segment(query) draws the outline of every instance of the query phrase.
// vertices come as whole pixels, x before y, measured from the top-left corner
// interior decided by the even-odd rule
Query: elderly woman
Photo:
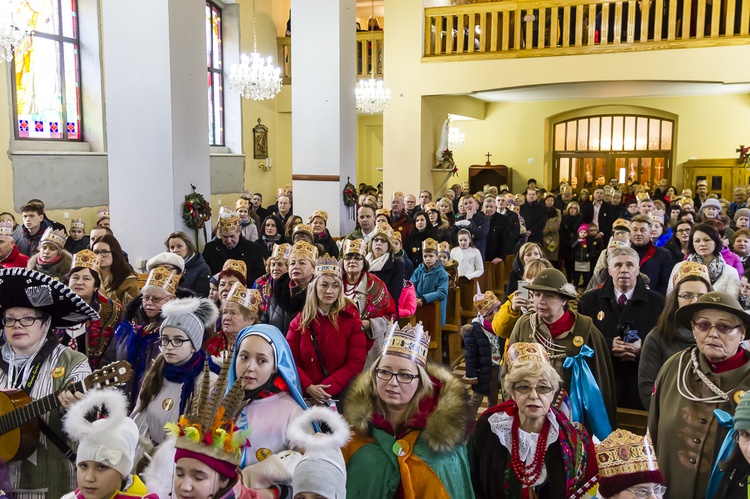
[[[397,320],[397,304],[391,296],[385,284],[377,277],[368,271],[369,265],[365,258],[366,244],[363,239],[345,240],[342,247],[344,276],[343,285],[343,295],[355,303],[359,312],[363,329],[368,339],[368,352],[365,366],[369,367],[377,357],[382,347],[382,342],[390,322]]]
[[[82,299],[98,313],[99,318],[70,327],[56,329],[56,333],[60,343],[86,355],[92,370],[96,369],[100,366],[108,364],[115,360],[115,344],[114,340],[115,328],[120,321],[122,313],[122,307],[117,303],[99,292],[101,282],[95,254],[87,248],[74,254],[72,268],[65,280],[66,284]]]
[[[369,244],[369,251],[366,256],[369,267],[369,272],[381,279],[386,286],[393,300],[398,303],[402,292],[405,272],[403,259],[395,257],[395,248],[393,244],[392,239],[394,232],[388,223],[378,223],[376,235],[372,238]]]
[[[714,227],[706,223],[702,223],[693,227],[688,246],[688,253],[685,261],[701,263],[707,267],[713,290],[727,293],[735,298],[739,296],[740,277],[736,269],[727,264],[721,255],[721,251],[723,247],[719,233]],[[670,278],[667,293],[671,292],[673,288],[674,277],[680,270],[684,262],[680,262],[673,268]]]
[[[264,258],[268,258],[272,253],[274,246],[278,244],[282,244],[287,242],[286,238],[284,237],[282,223],[277,217],[270,215],[262,222],[262,234],[258,242],[262,246]]]
[[[256,289],[247,289],[241,282],[236,282],[232,286],[221,308],[221,329],[205,343],[205,349],[209,355],[216,357],[227,351],[230,345],[234,344],[239,333],[243,328],[259,323],[259,306],[261,302],[261,293]]]
[[[365,364],[366,350],[366,340],[357,308],[344,296],[341,270],[337,260],[329,257],[323,257],[316,260],[315,275],[308,293],[303,311],[290,324],[287,340],[294,357],[303,391],[318,405],[330,404],[332,400],[342,402],[341,397],[353,378],[361,372]]]
[[[291,244],[285,243],[279,245],[275,245],[269,258],[266,260],[267,274],[258,278],[252,285],[252,289],[257,289],[261,295],[261,302],[259,310],[262,314],[267,311],[274,288],[274,284],[280,277],[288,272],[288,258],[292,248]]]
[[[151,271],[138,299],[132,301],[126,308],[122,320],[118,325],[115,331],[116,354],[117,360],[127,360],[133,367],[133,375],[130,381],[126,384],[125,392],[128,396],[130,406],[133,407],[136,399],[137,391],[135,387],[139,387],[146,371],[160,353],[158,342],[159,336],[159,331],[162,321],[161,310],[164,304],[176,297],[176,286],[179,278],[163,267],[157,267]]]
[[[638,369],[638,381],[640,398],[644,406],[648,410],[655,380],[661,368],[668,359],[678,352],[690,347],[695,344],[695,339],[690,328],[682,326],[676,322],[675,315],[676,310],[683,306],[693,303],[702,296],[712,290],[709,277],[708,270],[704,265],[694,262],[686,262],[675,276],[674,288],[668,296],[664,307],[655,326],[643,342]]]
[[[587,432],[569,421],[565,415],[554,407],[553,401],[563,381],[551,363],[544,348],[540,344],[520,342],[510,346],[505,357],[506,376],[504,382],[509,399],[485,412],[478,421],[469,444],[472,480],[476,497],[513,499],[524,497],[564,498],[581,497],[596,485],[597,466],[593,441]]]
[[[267,320],[261,321],[270,324],[285,332],[289,331],[289,325],[294,317],[302,311],[306,297],[307,286],[313,278],[318,251],[316,247],[302,241],[294,245],[289,255],[289,270],[287,274],[282,274],[274,283],[273,295],[270,300],[267,313]]]
[[[51,328],[74,327],[80,321],[99,319],[96,312],[64,284],[36,271],[20,268],[0,269],[0,316],[5,335],[5,341],[0,349],[0,390],[24,389],[35,402],[60,391],[69,384],[82,381],[91,371],[85,355],[59,344]],[[48,438],[39,435],[30,459],[15,460],[7,465],[9,474],[14,477],[14,491],[17,497],[39,497],[56,498],[70,492],[73,467],[63,451]],[[55,409],[39,418],[64,442],[61,410]],[[65,391],[58,398],[66,411],[77,397]],[[41,485],[46,489],[46,496],[38,491]],[[33,288],[37,293],[26,293]],[[38,300],[46,296],[50,300]]]
[[[605,339],[593,324],[591,319],[569,309],[568,301],[578,299],[574,286],[568,283],[563,274],[555,269],[544,269],[525,287],[530,290],[535,311],[524,315],[516,322],[508,342],[509,346],[518,342],[537,342],[545,348],[553,366],[563,379],[562,388],[570,394],[574,421],[584,423],[584,407],[586,427],[600,439],[605,438],[612,428],[616,427],[616,391],[611,357]],[[587,384],[587,379],[593,379],[595,385]],[[503,376],[507,376],[507,370],[503,370]]]
[[[208,297],[210,286],[211,270],[207,263],[201,254],[197,252],[193,242],[184,232],[176,231],[168,235],[164,244],[168,251],[181,257],[184,261],[184,270],[181,277],[180,286],[190,290],[202,297]]]
[[[727,429],[717,418],[713,410],[720,409],[733,414],[743,394],[750,389],[750,354],[741,347],[750,321],[750,315],[744,311],[734,297],[723,292],[713,291],[703,295],[695,302],[679,308],[675,315],[678,324],[692,330],[696,344],[671,357],[663,366],[656,379],[649,412],[648,427],[671,498],[703,498],[706,494],[712,467],[717,460],[719,449],[727,433]]]
[[[522,245],[513,261],[512,268],[509,274],[508,280],[505,291],[506,297],[510,297],[517,289],[518,285],[518,281],[522,279],[525,267],[529,262],[543,258],[543,253],[541,248],[537,243],[531,242],[527,242]]]
[[[389,331],[382,352],[373,365],[354,380],[347,396],[344,415],[354,431],[354,437],[343,450],[347,471],[347,496],[361,499],[446,497],[469,499],[474,497],[471,485],[468,458],[464,441],[469,418],[466,391],[460,380],[442,366],[425,363],[429,347],[429,337],[419,325],[415,327],[406,326],[400,331],[395,323]]]
[[[63,280],[66,274],[70,271],[72,262],[72,255],[64,249],[65,242],[67,237],[62,230],[53,230],[50,226],[43,234],[39,242],[39,252],[31,256],[27,264],[27,268],[38,271],[44,274],[48,275],[57,280]]]
[[[309,219],[309,223],[312,229],[315,244],[323,248],[323,254],[326,254],[333,258],[338,258],[339,254],[339,250],[338,246],[331,236],[327,228],[328,213],[321,210],[316,210]]]
[[[126,260],[120,245],[116,238],[110,234],[105,234],[94,243],[93,251],[98,258],[97,262],[99,266],[102,285],[101,289],[104,294],[125,307],[139,295],[137,276],[131,266]]]

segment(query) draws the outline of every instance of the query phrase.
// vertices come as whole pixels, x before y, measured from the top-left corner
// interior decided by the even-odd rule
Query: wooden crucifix
[[[488,165],[492,164],[490,162],[490,157],[492,156],[489,152],[486,154],[487,158],[487,165]]]

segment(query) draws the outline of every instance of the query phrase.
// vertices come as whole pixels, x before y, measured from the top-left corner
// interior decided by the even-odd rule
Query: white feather
[[[152,494],[156,494],[161,499],[169,499],[173,496],[172,491],[174,468],[174,459],[176,451],[174,438],[169,438],[159,445],[150,463],[142,473],[142,477],[148,491]]]
[[[119,424],[127,415],[126,408],[128,404],[123,393],[118,390],[109,388],[89,391],[80,401],[73,403],[66,413],[63,422],[65,432],[74,440],[80,441],[85,437],[107,432],[113,427]],[[99,406],[106,406],[109,417],[96,420],[94,424],[84,419],[87,413]]]
[[[287,429],[287,437],[294,447],[308,451],[313,450],[317,451],[338,450],[349,442],[351,435],[351,429],[342,416],[326,407],[317,406],[307,409],[299,416],[291,421]],[[330,429],[332,433],[314,433],[312,425],[313,421],[326,423]]]

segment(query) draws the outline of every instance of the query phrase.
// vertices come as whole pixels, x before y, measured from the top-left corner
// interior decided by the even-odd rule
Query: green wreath
[[[211,220],[211,210],[210,203],[200,194],[194,191],[192,193],[185,196],[185,200],[183,207],[182,217],[185,224],[192,229],[198,229],[203,228],[206,222]]]
[[[355,186],[348,181],[343,191],[343,200],[344,204],[348,207],[354,207],[357,203],[357,190]]]

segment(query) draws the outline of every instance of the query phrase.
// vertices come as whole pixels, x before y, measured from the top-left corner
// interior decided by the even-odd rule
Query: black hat
[[[746,326],[750,326],[750,314],[744,311],[738,301],[732,296],[726,293],[717,291],[713,291],[703,295],[695,302],[681,307],[676,311],[675,316],[677,322],[687,328],[691,328],[691,321],[695,312],[707,309],[716,309],[724,311],[734,315],[743,322]]]
[[[557,269],[549,268],[541,271],[534,279],[531,284],[524,286],[530,290],[544,291],[556,293],[567,299],[578,299],[575,287],[568,282],[564,274]]]
[[[52,327],[68,327],[77,325],[88,320],[95,320],[99,318],[96,311],[66,285],[45,274],[33,270],[21,268],[2,268],[0,272],[0,311],[16,307],[36,309],[50,315]]]

